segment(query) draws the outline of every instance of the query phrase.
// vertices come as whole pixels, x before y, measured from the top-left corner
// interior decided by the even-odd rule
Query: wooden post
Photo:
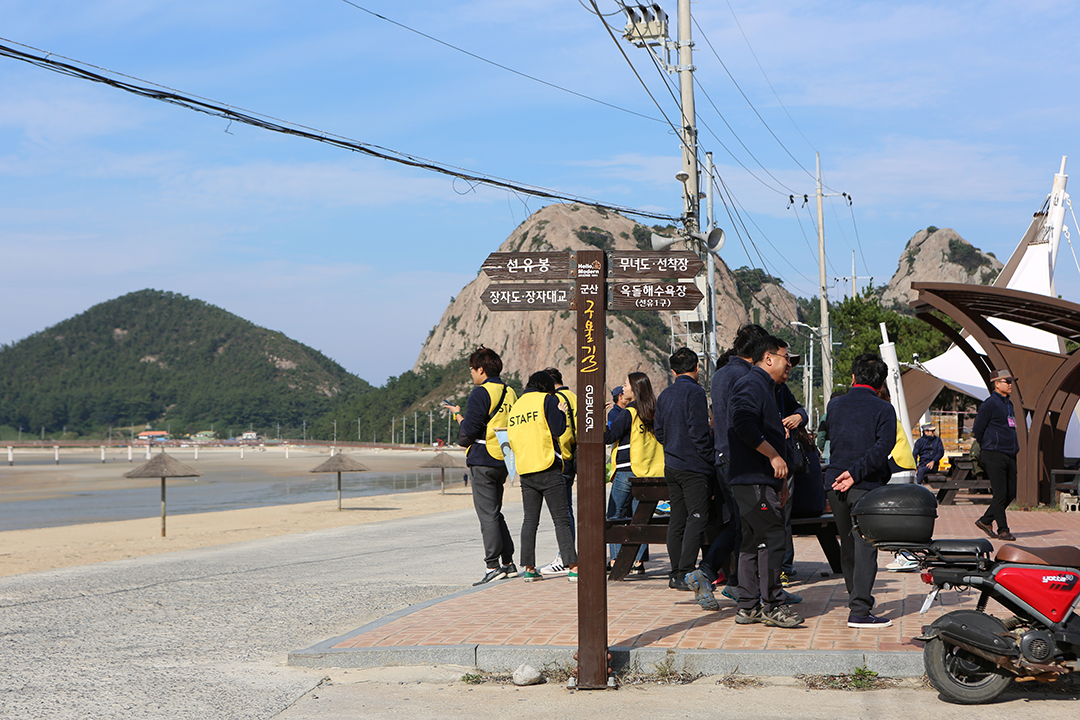
[[[341,511],[342,507],[342,492],[341,473],[339,470],[337,473],[337,484],[338,506],[338,510]]]
[[[161,481],[161,536],[166,537],[166,478],[162,476]]]
[[[101,446],[101,461],[103,465],[106,461],[105,452],[105,446]]]
[[[55,464],[59,465],[59,446],[54,446],[54,452]]]
[[[577,396],[578,552],[579,571],[578,594],[578,668],[577,687],[584,689],[602,689],[608,687],[607,609],[604,536],[605,522],[605,467],[603,434],[606,425],[605,408],[606,257],[604,251],[578,251],[576,255]]]
[[[8,446],[7,450],[8,452],[8,460],[9,466],[13,466],[13,446]]]

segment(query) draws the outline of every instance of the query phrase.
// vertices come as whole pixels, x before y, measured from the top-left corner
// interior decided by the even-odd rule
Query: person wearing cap
[[[917,484],[923,484],[927,473],[937,471],[939,462],[944,456],[944,449],[942,441],[936,434],[936,427],[927,424],[922,426],[922,436],[916,441],[912,451],[917,463],[916,480]]]
[[[1017,539],[1009,532],[1006,510],[1009,504],[1015,499],[1017,490],[1017,464],[1016,457],[1019,449],[1014,408],[1010,398],[1016,377],[1003,370],[997,370],[990,377],[991,394],[979,407],[974,424],[973,433],[981,448],[980,458],[991,484],[992,500],[981,518],[975,521],[975,525],[990,537],[1008,541]],[[997,526],[996,535],[993,528],[995,521]]]

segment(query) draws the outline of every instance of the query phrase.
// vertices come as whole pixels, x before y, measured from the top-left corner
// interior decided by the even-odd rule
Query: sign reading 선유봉
[[[570,278],[571,274],[570,251],[560,252],[537,252],[491,253],[482,265],[483,272],[494,280],[539,280],[552,279],[557,280]]]

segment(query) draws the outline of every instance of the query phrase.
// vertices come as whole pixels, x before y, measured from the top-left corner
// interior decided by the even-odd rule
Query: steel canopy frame
[[[990,373],[1003,369],[1018,378],[1011,398],[1017,417],[1025,417],[1027,422],[1018,423],[1017,432],[1019,442],[1017,502],[1026,507],[1041,501],[1056,501],[1049,497],[1050,470],[1063,467],[1065,435],[1071,415],[1080,398],[1080,353],[1053,353],[1012,343],[990,320],[1000,319],[1040,329],[1080,344],[1080,305],[1056,298],[1005,288],[954,283],[912,282],[919,296],[910,303],[918,317],[942,332],[963,351],[988,385]],[[960,324],[963,329],[984,351],[980,354],[965,337],[934,315],[936,310]]]

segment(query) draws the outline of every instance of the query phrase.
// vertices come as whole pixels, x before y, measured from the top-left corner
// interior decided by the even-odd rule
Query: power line
[[[727,75],[759,120],[785,152],[796,164],[802,170],[811,177],[814,177],[812,173],[800,164],[797,159],[780,139],[760,114],[749,98],[735,79],[722,60],[709,39],[695,19],[694,24]]]
[[[771,90],[793,126],[811,149],[816,151],[815,146],[809,140],[797,125],[772,84],[751,45],[747,36],[740,23],[729,0],[727,5],[732,15],[733,19],[741,34],[750,52]]]
[[[552,83],[493,61],[401,23],[374,12],[349,0],[340,0],[344,3],[372,16],[470,57],[521,77],[592,102],[651,121],[663,123],[663,120],[636,112]]]
[[[0,56],[16,59],[60,74],[104,84],[138,96],[161,101],[213,116],[283,134],[301,137],[400,164],[443,174],[470,182],[537,197],[598,206],[625,214],[675,222],[680,221],[677,217],[607,203],[475,172],[372,144],[365,143],[275,118],[220,104],[208,99],[185,95],[176,90],[74,60],[0,37],[0,42],[11,43],[46,55],[37,56],[0,44]],[[136,81],[129,82],[108,77],[101,73]],[[68,62],[61,62],[53,58],[60,58]]]

